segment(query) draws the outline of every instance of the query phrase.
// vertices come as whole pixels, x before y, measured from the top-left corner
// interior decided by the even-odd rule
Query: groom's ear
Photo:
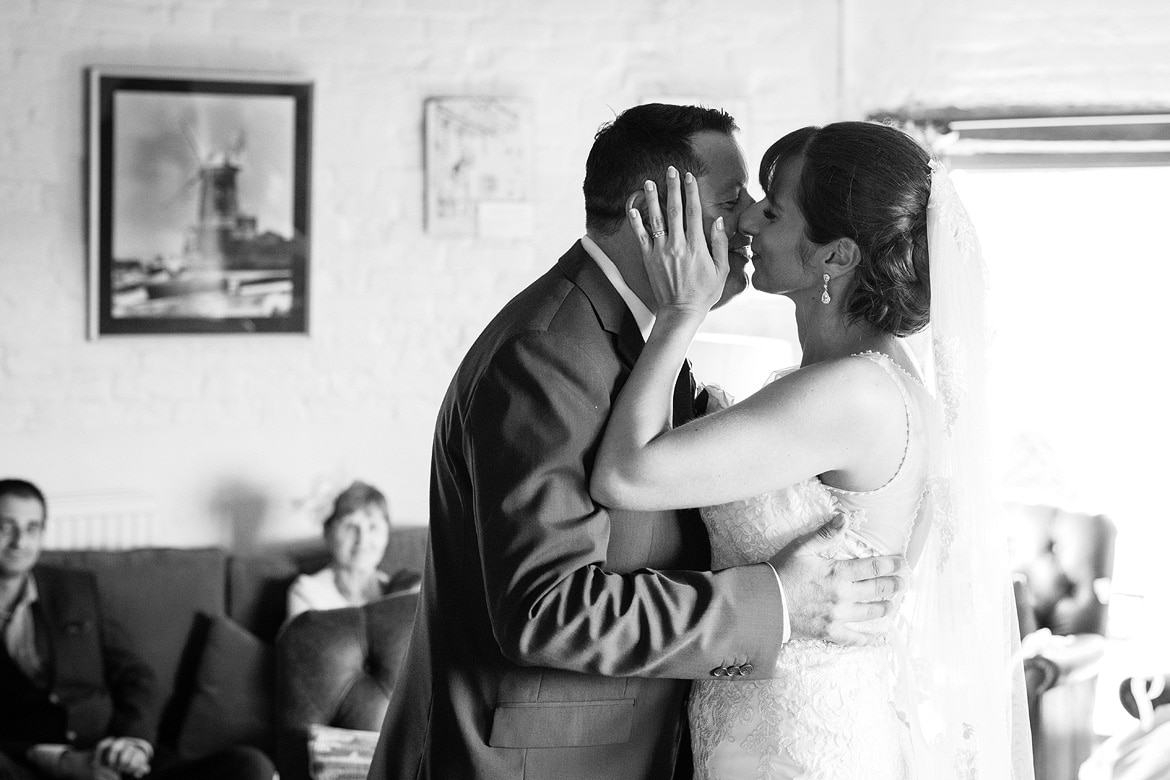
[[[625,206],[626,210],[625,227],[634,235],[632,228],[630,228],[630,222],[628,214],[631,209],[637,209],[641,219],[642,226],[646,233],[650,233],[652,229],[650,225],[651,220],[648,208],[648,200],[644,192],[640,189],[628,195]]]
[[[629,194],[626,201],[625,208],[627,214],[632,209],[637,209],[641,215],[642,223],[649,233],[649,216],[646,197],[644,192],[640,189]]]

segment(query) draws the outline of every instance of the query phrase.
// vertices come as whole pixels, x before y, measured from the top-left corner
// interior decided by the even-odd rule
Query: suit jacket
[[[154,741],[157,729],[149,707],[155,694],[154,675],[147,665],[125,648],[117,623],[103,618],[94,575],[90,572],[37,565],[33,570],[39,597],[33,606],[39,656],[45,661],[49,684],[42,702],[35,708],[40,722],[29,722],[30,711],[20,711],[14,696],[0,696],[0,748],[11,755],[21,757],[29,745],[44,741],[69,743],[86,749],[105,736],[129,736]]]
[[[633,317],[603,273],[577,242],[553,268],[505,306],[472,346],[451,383],[437,420],[432,458],[430,535],[421,597],[410,647],[390,705],[369,778],[589,778],[672,778],[690,679],[707,678],[719,667],[773,669],[781,645],[782,607],[775,576],[766,564],[709,573],[709,546],[697,512],[626,512],[597,505],[588,494],[589,474],[609,410],[644,343]]]

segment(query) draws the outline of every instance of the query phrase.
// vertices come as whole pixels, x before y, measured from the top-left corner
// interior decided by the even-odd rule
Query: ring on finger
[[[666,235],[666,230],[657,230],[650,234],[651,238],[656,239],[660,238]]]

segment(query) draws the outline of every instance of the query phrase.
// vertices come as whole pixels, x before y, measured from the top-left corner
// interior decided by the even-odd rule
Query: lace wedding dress
[[[895,696],[896,640],[861,648],[839,646],[822,641],[794,639],[783,646],[775,679],[746,681],[703,680],[694,684],[688,708],[697,778],[717,780],[893,780],[909,776],[910,734],[906,713],[899,711]],[[906,408],[907,440],[904,458],[895,476],[878,490],[854,492],[833,488],[814,478],[761,496],[702,509],[702,515],[710,534],[714,569],[766,561],[796,537],[822,525],[837,511],[849,518],[843,539],[831,557],[848,558],[904,553],[926,492],[928,466],[926,422],[933,400],[925,388],[883,353],[864,353],[854,358],[867,359],[884,369],[901,391]],[[859,631],[886,633],[897,616],[855,625]]]

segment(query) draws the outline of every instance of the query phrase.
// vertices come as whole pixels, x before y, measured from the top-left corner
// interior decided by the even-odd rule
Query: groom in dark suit
[[[797,604],[798,594],[851,591],[853,579],[780,560],[711,573],[706,533],[696,511],[627,512],[595,504],[588,492],[590,468],[614,398],[628,375],[653,321],[653,298],[626,212],[645,205],[642,183],[655,178],[661,192],[667,165],[697,174],[703,195],[706,226],[722,216],[733,247],[726,299],[745,288],[746,240],[735,231],[739,215],[753,202],[746,190],[747,173],[731,116],[708,108],[649,105],[629,109],[598,132],[585,169],[586,234],[546,273],[504,307],[472,346],[450,385],[436,424],[432,458],[430,539],[421,600],[408,655],[390,705],[369,778],[665,779],[690,776],[684,705],[692,679],[747,680],[770,676],[787,634],[824,636],[836,614],[821,603]],[[694,416],[693,381],[685,365],[675,392],[675,424]]]

